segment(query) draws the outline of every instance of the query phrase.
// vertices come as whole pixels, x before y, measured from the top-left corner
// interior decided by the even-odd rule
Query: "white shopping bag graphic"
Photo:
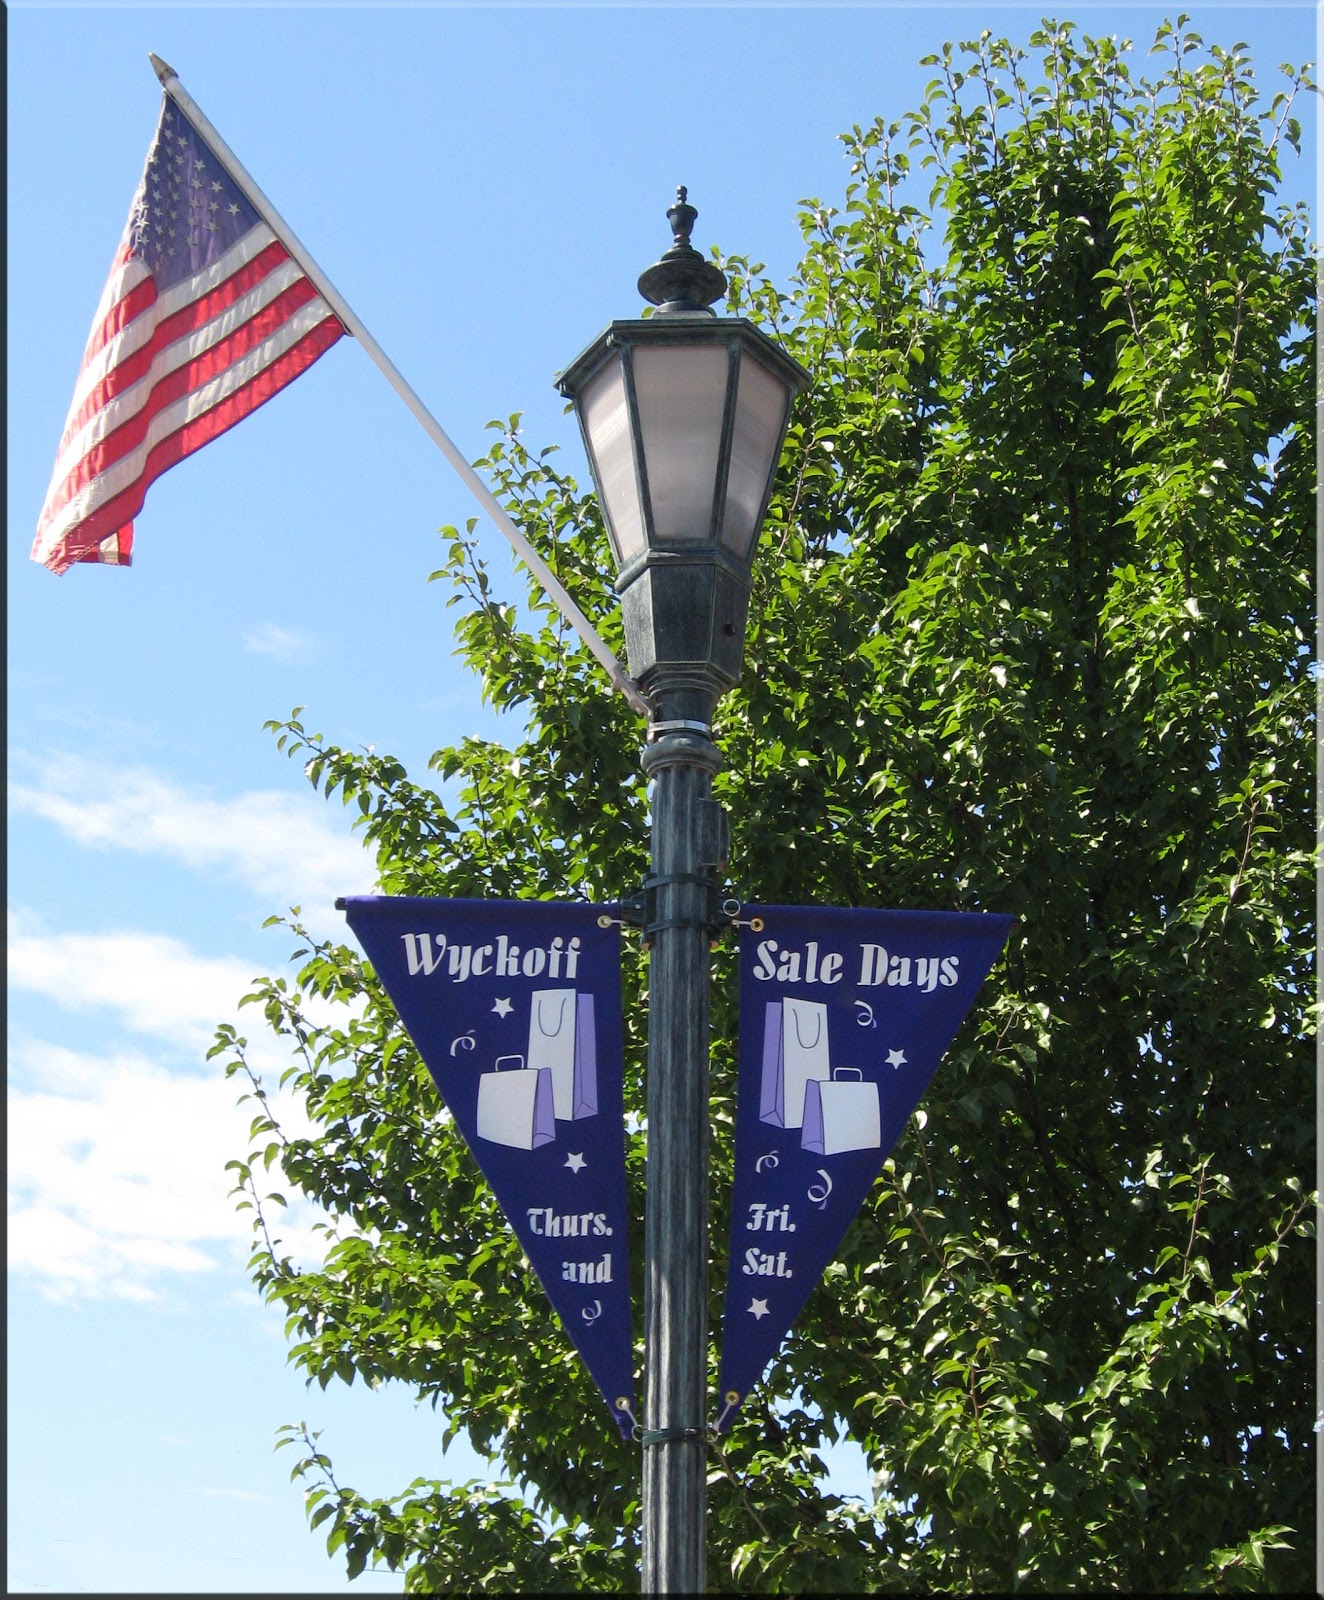
[[[835,1068],[830,1080],[807,1082],[801,1148],[826,1156],[849,1151],[881,1148],[880,1108],[877,1083],[864,1080],[859,1068]],[[848,1073],[856,1074],[853,1079],[842,1076]]]
[[[760,1112],[760,1119],[781,1128],[802,1127],[807,1083],[830,1078],[827,1008],[823,1003],[787,998],[766,1007]]]
[[[481,1138],[518,1149],[533,1150],[555,1140],[552,1075],[546,1068],[526,1068],[520,1055],[497,1057],[494,1071],[480,1075],[477,1109],[477,1134]],[[501,1071],[503,1063],[520,1063],[514,1070]]]
[[[530,1068],[545,1068],[551,1073],[554,1113],[557,1118],[569,1120],[597,1115],[596,1039],[593,995],[569,988],[534,991],[532,995],[527,1059]]]

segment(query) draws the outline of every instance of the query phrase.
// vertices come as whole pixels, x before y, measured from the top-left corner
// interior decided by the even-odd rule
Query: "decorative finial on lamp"
[[[673,245],[658,262],[644,272],[637,281],[640,295],[659,308],[659,314],[702,314],[713,316],[710,304],[726,294],[727,282],[722,272],[690,245],[690,235],[698,212],[687,200],[687,187],[678,185],[676,202],[666,212],[673,233]]]
[[[682,247],[689,247],[692,228],[698,214],[696,209],[687,203],[687,187],[682,185],[677,187],[677,201],[668,210],[666,214],[672,228],[674,245]]]

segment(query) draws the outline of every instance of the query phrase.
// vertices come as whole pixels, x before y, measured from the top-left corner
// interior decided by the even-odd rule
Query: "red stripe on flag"
[[[318,295],[310,281],[302,277],[234,331],[192,359],[166,374],[154,385],[145,404],[93,445],[47,500],[48,518],[57,513],[82,489],[139,446],[159,413],[220,375],[281,328],[294,313]]]
[[[133,517],[141,510],[148,486],[163,472],[231,428],[300,375],[346,331],[334,316],[328,316],[287,352],[207,412],[191,420],[150,449],[139,478],[71,530],[43,560],[57,576],[88,555],[111,532],[131,533]]]
[[[150,275],[135,285],[111,307],[99,325],[89,336],[80,368],[80,376],[100,352],[151,306],[158,297],[155,282]]]
[[[67,422],[57,456],[94,415],[144,376],[159,353],[177,340],[200,328],[262,282],[271,272],[290,259],[287,250],[277,242],[273,242],[223,282],[180,309],[163,318],[145,344],[131,352],[102,378]],[[147,306],[156,299],[154,284],[148,283],[152,291]]]

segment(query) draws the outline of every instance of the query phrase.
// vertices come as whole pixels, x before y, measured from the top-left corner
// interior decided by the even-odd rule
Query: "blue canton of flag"
[[[167,100],[138,190],[134,197],[126,230],[128,252],[140,256],[154,278],[158,293],[217,263],[261,219],[249,200],[244,196],[182,112]]]

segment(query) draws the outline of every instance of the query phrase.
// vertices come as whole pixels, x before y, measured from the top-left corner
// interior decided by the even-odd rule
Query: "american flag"
[[[131,558],[134,518],[142,508],[147,488],[160,474],[234,425],[304,371],[346,330],[180,109],[166,96],[148,159],[91,329],[31,555],[58,575],[80,560],[127,566]]]

